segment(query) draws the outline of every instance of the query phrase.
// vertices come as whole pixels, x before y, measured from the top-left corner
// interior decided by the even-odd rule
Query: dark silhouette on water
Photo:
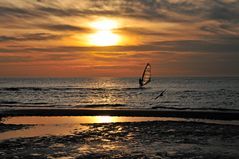
[[[142,79],[140,77],[139,79],[139,86],[142,87],[143,87]]]
[[[163,96],[163,95],[166,91],[166,89],[162,91],[155,99],[155,100],[158,99],[158,98]]]
[[[141,78],[139,78],[139,85],[141,89],[142,87],[150,82],[151,82],[151,66],[148,62],[145,67]]]

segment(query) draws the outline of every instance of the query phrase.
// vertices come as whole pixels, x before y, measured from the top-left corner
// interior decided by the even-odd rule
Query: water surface
[[[0,109],[39,108],[91,108],[136,109],[189,109],[212,110],[239,110],[238,104],[239,102],[239,77],[184,77],[165,77],[163,78],[153,78],[151,83],[141,90],[139,87],[137,78],[36,78],[32,79],[14,78],[9,79],[5,78],[0,78]],[[166,90],[164,96],[157,99],[155,99],[165,88]]]

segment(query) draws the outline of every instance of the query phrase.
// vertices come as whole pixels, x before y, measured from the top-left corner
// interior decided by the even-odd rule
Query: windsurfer
[[[139,78],[139,84],[140,88],[141,88],[145,85],[149,83],[151,80],[151,66],[148,62],[147,65],[146,65],[141,78]]]

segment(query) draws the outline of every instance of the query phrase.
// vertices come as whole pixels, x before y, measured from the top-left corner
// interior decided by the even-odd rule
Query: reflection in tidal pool
[[[88,126],[85,126],[77,124],[62,124],[60,125],[54,124],[52,125],[35,125],[31,127],[28,127],[24,129],[9,131],[1,133],[0,134],[0,140],[3,140],[12,138],[27,137],[45,136],[54,135],[58,136],[59,135],[69,135],[74,133],[74,130],[81,130],[83,131],[88,129]]]
[[[10,117],[5,119],[4,124],[45,124],[49,125],[54,124],[76,124],[95,123],[105,123],[124,122],[134,122],[153,121],[185,121],[185,119],[174,118],[156,117],[126,117],[106,116],[59,116],[55,117],[49,116],[51,117],[35,116],[26,116],[28,117],[22,116],[18,116],[20,117]]]
[[[203,122],[207,123],[226,124],[233,124],[238,125],[238,121],[226,121],[214,120],[192,119],[177,118],[157,117],[127,117],[105,116],[59,116],[55,117],[51,116],[50,117],[36,116],[21,116],[17,117],[12,117],[4,118],[2,121],[3,124],[13,124],[34,125],[23,129],[17,130],[0,133],[0,140],[13,138],[24,137],[44,136],[53,135],[70,135],[77,131],[83,131],[88,130],[90,126],[83,124],[104,123],[127,122],[134,122],[157,121],[170,121]]]
[[[16,124],[33,125],[32,127],[28,127],[28,128],[0,133],[0,140],[8,139],[12,138],[25,137],[46,136],[51,135],[68,135],[72,134],[76,131],[83,131],[89,129],[89,126],[85,125],[81,125],[83,124],[102,123],[125,122],[140,122],[145,121],[166,120],[173,120],[173,117],[172,119],[168,118],[150,117],[126,117],[104,116],[77,116],[79,117],[71,116],[62,116],[52,117],[32,116],[21,116],[17,117],[10,117],[3,119],[2,123],[5,124]]]

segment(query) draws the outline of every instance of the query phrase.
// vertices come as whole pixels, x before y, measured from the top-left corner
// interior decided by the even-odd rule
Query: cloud
[[[50,6],[48,7],[38,7],[36,8],[38,12],[39,11],[42,14],[48,15],[61,16],[77,16],[81,15],[81,11],[77,9],[73,9],[69,8],[63,9],[51,7]]]
[[[31,2],[31,7],[22,7],[20,8],[16,5],[0,6],[0,20],[2,16],[6,17],[7,16],[34,20],[38,18],[40,25],[42,25],[41,20],[46,23],[47,19],[54,21],[52,17],[64,18],[71,17],[88,18],[92,16],[102,16],[119,17],[143,20],[153,20],[154,22],[165,22],[178,24],[191,25],[193,23],[199,25],[203,22],[214,21],[223,26],[225,23],[229,28],[238,27],[239,7],[239,1],[227,0],[214,0],[210,1],[204,0],[197,1],[185,0],[152,0],[148,1],[142,0],[134,1],[136,0],[117,0],[113,1],[105,0],[98,1],[92,0],[87,0],[81,3],[76,3],[73,1],[63,1],[61,3],[57,1],[53,3],[54,2],[43,1],[44,5],[40,5],[37,3]],[[51,25],[44,25],[45,29],[60,31],[90,31],[88,28],[66,24],[53,24]],[[141,27],[135,28],[125,27],[120,31],[126,31],[138,34],[147,35],[164,35],[165,32],[151,31]],[[214,32],[214,34],[218,34],[226,29],[215,28],[214,26],[206,25],[201,27],[201,30]],[[11,19],[6,20],[2,23],[8,23]],[[180,31],[179,34],[183,34]]]
[[[209,40],[181,40],[171,41],[159,42],[151,43],[152,46],[157,46],[160,48],[161,46],[161,50],[167,51],[186,52],[192,52],[198,53],[202,52],[213,53],[239,53],[239,47],[238,43],[239,41],[233,43],[225,41],[218,41],[216,38],[213,42],[213,40],[207,41]]]
[[[0,62],[3,63],[8,63],[23,62],[29,62],[33,60],[33,59],[28,56],[0,56]]]
[[[47,25],[40,25],[41,28],[43,28],[54,31],[73,31],[86,32],[90,32],[91,30],[91,29],[84,27],[77,26],[66,24],[52,24],[54,25],[50,24],[45,24]]]
[[[26,18],[33,17],[35,16],[34,12],[32,12],[25,8],[21,8],[11,7],[0,6],[0,17],[5,17],[5,16],[9,17],[13,17]]]
[[[115,29],[114,32],[119,33],[124,33],[124,32],[132,34],[132,33],[134,34],[143,35],[144,37],[144,35],[148,36],[146,35],[153,36],[166,36],[173,35],[172,33],[166,32],[161,31],[161,32],[148,29],[141,27],[123,27],[121,28]]]
[[[48,18],[53,16],[62,17],[69,17],[76,16],[80,17],[99,16],[122,17],[139,19],[150,20],[165,22],[196,22],[210,20],[220,20],[233,22],[238,24],[239,8],[239,1],[211,0],[212,1],[204,0],[197,1],[185,0],[180,1],[170,0],[152,0],[148,1],[144,0],[113,0],[115,1],[103,0],[99,1],[93,0],[87,0],[80,3],[76,3],[75,1],[71,1],[68,3],[59,2],[59,4],[51,2],[44,2],[43,1],[44,5],[39,5],[39,3],[31,2],[31,7],[25,8],[24,7],[20,8],[16,5],[6,6],[0,6],[0,19],[4,16],[14,17],[21,18]]]
[[[58,35],[46,33],[36,33],[32,34],[27,34],[15,36],[0,36],[0,42],[15,41],[37,41],[50,40],[54,40],[59,39],[63,37],[62,35]]]
[[[214,2],[211,6],[209,11],[208,12],[208,18],[211,19],[218,20],[222,20],[234,22],[238,23],[239,21],[238,16],[239,18],[239,1],[235,1],[230,3],[226,1],[219,0],[215,0],[212,2]]]
[[[7,52],[20,52],[31,52],[46,53],[63,52],[61,53],[68,52],[75,53],[79,52],[84,53],[95,52],[99,53],[112,52],[114,53],[119,52],[142,52],[144,51],[149,52],[156,51],[169,52],[167,53],[174,52],[183,53],[187,52],[194,53],[217,53],[215,54],[222,53],[239,53],[239,44],[238,46],[239,39],[236,40],[236,42],[234,38],[233,42],[229,41],[222,41],[216,40],[212,41],[202,40],[184,40],[166,41],[152,42],[140,45],[118,46],[97,47],[97,46],[93,47],[81,46],[67,46],[45,47],[27,47],[22,49],[20,48],[4,48],[0,49],[0,53]]]

